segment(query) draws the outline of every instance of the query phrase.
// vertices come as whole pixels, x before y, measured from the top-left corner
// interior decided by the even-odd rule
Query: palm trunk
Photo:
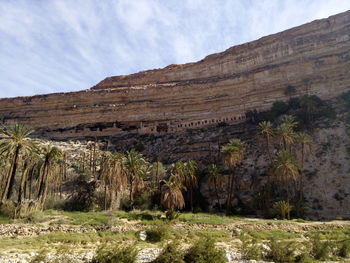
[[[228,214],[229,211],[231,207],[232,199],[232,195],[234,180],[234,169],[232,169],[232,172],[229,184],[228,197],[227,202],[226,213]]]
[[[193,190],[194,189],[190,188],[190,197],[191,209],[192,213],[194,211],[193,206]]]
[[[268,155],[270,163],[272,163],[272,159],[269,145],[269,136],[266,136],[266,143]]]
[[[129,199],[131,205],[133,201],[133,180],[130,174],[130,188]]]
[[[24,170],[21,177],[20,187],[18,193],[18,203],[20,204],[22,203],[22,199],[24,195],[25,197],[25,185],[27,178],[28,171],[29,167],[28,169],[28,164],[25,164]]]
[[[15,181],[15,177],[18,163],[18,159],[19,153],[21,147],[19,145],[16,149],[14,157],[11,168],[10,169],[10,173],[3,193],[2,200],[3,201],[5,201],[11,198]]]
[[[217,200],[220,212],[221,210],[221,206],[219,194],[216,179],[214,183],[214,187],[216,194]]]
[[[299,209],[297,210],[301,210],[303,199],[303,174],[304,166],[305,146],[303,143],[302,145],[301,168],[299,183]],[[301,211],[298,211],[298,215],[300,218],[301,214]]]
[[[105,182],[104,191],[104,210],[107,210],[107,185]]]

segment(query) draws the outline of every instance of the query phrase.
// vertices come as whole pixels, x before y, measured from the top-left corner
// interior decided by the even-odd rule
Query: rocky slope
[[[181,65],[172,65],[163,69],[146,71],[126,76],[110,77],[90,89],[79,92],[63,93],[6,99],[0,99],[0,119],[5,123],[22,122],[36,129],[37,135],[55,139],[73,139],[92,138],[133,133],[148,133],[157,134],[172,133],[183,129],[215,125],[220,122],[237,123],[244,121],[246,111],[255,109],[259,111],[269,108],[275,100],[289,98],[283,93],[288,85],[295,86],[298,94],[308,93],[317,95],[324,99],[332,98],[350,88],[350,11],[343,13],[297,27],[241,45],[233,47],[221,53],[211,55],[198,62]]]

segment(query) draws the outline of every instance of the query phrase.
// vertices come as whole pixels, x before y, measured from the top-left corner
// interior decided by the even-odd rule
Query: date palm
[[[290,149],[290,146],[294,143],[295,139],[295,133],[292,126],[290,124],[286,123],[282,123],[276,128],[276,132],[277,138],[279,141],[283,146],[283,150],[287,151],[288,145]]]
[[[291,181],[295,187],[297,181],[298,181],[300,174],[300,166],[298,161],[295,155],[289,151],[281,151],[277,153],[273,166],[273,174],[276,178],[282,187],[285,187],[286,193],[287,202],[289,203],[290,195],[290,187]]]
[[[170,171],[170,176],[171,176],[173,181],[177,181],[181,187],[181,188],[185,188],[185,190],[187,190],[185,187],[184,183],[185,181],[185,163],[181,161],[177,161],[176,163],[172,164],[169,171]]]
[[[231,175],[229,181],[228,191],[227,204],[227,212],[230,210],[232,201],[232,195],[235,177],[235,170],[238,164],[242,161],[244,157],[245,147],[244,143],[239,139],[234,138],[230,140],[227,144],[222,147],[222,152],[224,156],[224,160],[231,170]],[[236,181],[236,184],[240,183]]]
[[[133,150],[126,152],[125,167],[127,174],[128,182],[130,190],[129,195],[129,200],[131,204],[133,201],[134,185],[136,181],[139,181],[141,173],[142,173],[143,166],[147,165],[147,161],[145,159],[142,154],[132,149]]]
[[[297,133],[296,137],[296,141],[301,144],[300,151],[301,158],[300,163],[300,170],[299,191],[299,201],[301,205],[301,203],[303,199],[303,173],[305,160],[305,156],[307,152],[307,151],[311,151],[311,146],[313,142],[311,136],[305,133]]]
[[[271,122],[269,121],[263,121],[258,124],[258,125],[260,132],[260,133],[265,139],[266,147],[268,155],[271,164],[272,161],[272,158],[270,148],[270,141],[273,136],[274,132],[273,131],[273,127]]]
[[[219,194],[219,188],[221,188],[224,182],[223,177],[220,173],[218,166],[216,164],[212,164],[209,168],[208,181],[208,186],[213,187],[215,191],[216,199],[217,197],[217,202],[219,206],[220,211],[221,210],[221,206]]]
[[[107,153],[103,160],[101,164],[100,177],[104,183],[105,189],[105,209],[107,209],[107,191],[110,198],[108,209],[111,210],[115,207],[115,204],[117,196],[122,190],[126,185],[127,179],[125,175],[124,164],[125,158],[123,154],[119,153],[113,153],[107,152]]]
[[[13,191],[15,182],[15,178],[18,166],[19,160],[21,154],[33,151],[36,147],[34,142],[28,136],[34,131],[20,124],[16,124],[13,126],[8,127],[0,130],[0,155],[4,155],[10,158],[10,168],[6,179],[4,188],[2,194],[1,203],[11,198]]]
[[[191,210],[193,213],[193,192],[197,187],[198,189],[197,170],[197,164],[195,161],[191,160],[185,163],[184,164],[184,180],[183,184],[187,190],[190,194],[190,202]]]
[[[181,189],[182,185],[176,180],[173,179],[175,178],[170,178],[169,182],[162,186],[161,191],[161,203],[163,207],[167,210],[171,212],[173,212],[179,209],[182,209],[185,205],[184,197],[183,197]]]
[[[48,193],[48,189],[50,182],[56,174],[58,171],[59,163],[62,155],[62,151],[57,147],[49,145],[43,148],[42,147],[42,152],[43,162],[40,170],[40,174],[38,180],[38,197],[39,205],[42,210]]]
[[[32,180],[32,176],[30,176],[38,162],[39,157],[37,151],[33,151],[24,156],[24,161],[20,183],[18,193],[18,203],[21,204],[26,195],[26,189],[27,181]]]

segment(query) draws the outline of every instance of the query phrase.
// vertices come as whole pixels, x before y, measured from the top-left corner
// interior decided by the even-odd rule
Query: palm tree
[[[273,135],[273,127],[271,122],[269,121],[263,121],[259,123],[258,126],[260,130],[261,135],[263,135],[265,139],[266,147],[268,154],[268,156],[270,161],[271,164],[272,160],[270,149],[270,142],[271,138]]]
[[[17,170],[19,159],[20,154],[33,151],[36,148],[34,142],[28,137],[34,130],[29,129],[24,126],[19,124],[14,125],[0,130],[0,155],[6,154],[7,157],[11,158],[11,163],[8,175],[5,181],[5,187],[2,193],[1,203],[11,198],[15,182],[15,178]]]
[[[185,176],[183,184],[187,190],[188,191],[190,192],[190,202],[191,210],[193,213],[193,191],[198,187],[197,174],[196,175],[197,169],[197,164],[195,161],[191,160],[184,164],[184,176]]]
[[[158,189],[159,190],[160,190],[159,185],[160,180],[165,177],[166,171],[162,163],[158,161],[156,162],[155,162],[151,165],[150,170],[152,181],[153,183],[153,187]]]
[[[317,100],[315,100],[315,96],[305,95],[301,97],[300,102],[300,106],[305,109],[306,119],[307,126],[308,124],[309,126],[313,119],[313,113],[316,112],[318,105]]]
[[[305,133],[297,133],[297,134],[296,138],[297,142],[301,144],[301,153],[300,168],[301,168],[299,184],[299,192],[300,194],[299,198],[299,202],[302,202],[303,198],[303,174],[305,159],[305,155],[307,150],[311,151],[311,146],[313,142],[312,137],[309,135]]]
[[[294,116],[290,115],[284,115],[282,118],[282,123],[286,124],[288,126],[292,129],[294,130],[298,125],[299,124],[297,120],[296,120]]]
[[[294,143],[295,137],[295,133],[292,126],[288,123],[281,123],[276,129],[276,134],[279,141],[283,146],[283,148],[286,152],[288,145],[290,149],[290,146]]]
[[[127,172],[128,183],[130,188],[129,196],[129,200],[132,205],[133,200],[134,184],[136,181],[140,181],[140,175],[142,172],[142,170],[147,163],[142,154],[132,149],[132,150],[127,152],[126,155],[125,164],[125,168]]]
[[[185,205],[184,197],[183,197],[181,189],[182,185],[176,180],[173,179],[175,178],[171,178],[168,183],[164,184],[161,189],[161,203],[163,207],[167,210],[171,212],[173,212],[179,209],[182,209]]]
[[[184,183],[185,181],[185,163],[181,161],[177,161],[176,163],[171,165],[170,170],[169,168],[170,176],[171,176],[173,181],[177,181],[181,186],[182,184],[181,188],[183,188],[185,187]]]
[[[125,158],[123,154],[119,153],[113,153],[107,152],[107,153],[103,160],[101,165],[100,176],[105,186],[105,209],[107,209],[107,190],[108,190],[110,198],[108,209],[111,210],[115,207],[115,203],[119,192],[125,187],[127,180],[125,175],[124,164]]]
[[[214,187],[216,198],[217,196],[217,202],[219,206],[220,211],[221,210],[221,206],[219,192],[219,187],[223,187],[222,186],[224,182],[223,177],[220,173],[218,166],[216,164],[212,164],[209,169],[208,184],[208,186],[213,187]]]
[[[57,171],[58,166],[60,159],[62,155],[62,151],[58,148],[54,146],[47,145],[47,146],[42,149],[43,161],[40,171],[40,174],[38,180],[38,197],[40,208],[42,209],[46,200],[47,195],[48,191],[48,188],[50,181]]]
[[[37,164],[39,156],[38,155],[36,151],[35,151],[28,153],[24,158],[24,163],[23,167],[22,172],[19,189],[18,194],[18,203],[21,204],[26,195],[26,185],[28,180],[32,180],[32,178],[30,175]]]
[[[226,164],[230,167],[231,171],[231,177],[229,181],[228,193],[227,202],[227,213],[231,207],[232,198],[232,194],[234,182],[234,177],[236,166],[242,161],[244,157],[245,147],[243,142],[239,139],[231,139],[227,144],[222,147],[222,152],[224,156],[224,160]],[[236,182],[236,187],[238,183],[239,182]]]
[[[300,166],[295,155],[289,151],[281,151],[277,153],[273,167],[273,174],[283,187],[284,186],[285,186],[287,203],[289,203],[290,197],[290,182],[292,181],[295,185],[299,178],[300,174]]]

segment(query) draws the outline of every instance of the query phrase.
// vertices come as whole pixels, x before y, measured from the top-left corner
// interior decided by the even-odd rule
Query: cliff
[[[36,129],[38,136],[54,139],[79,139],[138,133],[165,134],[192,128],[215,125],[220,122],[239,123],[245,119],[245,113],[249,110],[261,111],[269,108],[274,101],[288,98],[284,92],[287,86],[295,86],[298,94],[315,94],[324,99],[330,99],[349,89],[350,85],[350,11],[343,13],[297,27],[248,43],[230,48],[224,52],[208,56],[199,62],[180,65],[172,65],[163,69],[151,70],[125,76],[109,77],[90,89],[78,92],[0,99],[0,119],[5,124],[20,122]]]

